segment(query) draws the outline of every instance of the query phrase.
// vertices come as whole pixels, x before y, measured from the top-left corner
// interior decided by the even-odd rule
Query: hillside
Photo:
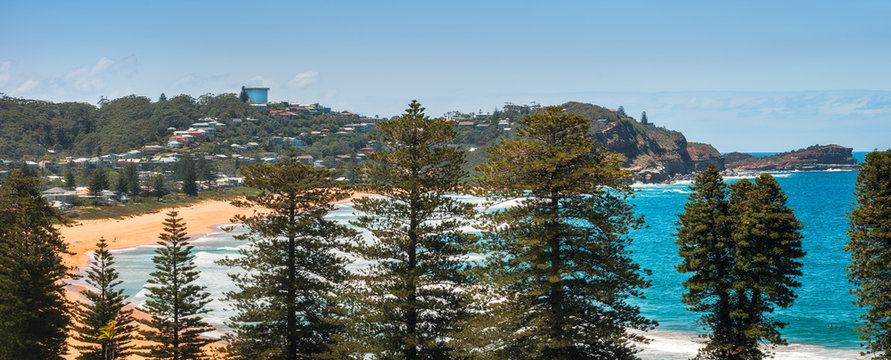
[[[623,155],[625,167],[634,172],[634,180],[638,182],[656,183],[668,181],[677,176],[701,170],[713,160],[719,167],[724,163],[715,149],[706,144],[696,144],[695,161],[688,150],[689,144],[682,133],[655,126],[651,124],[643,124],[630,117],[619,115],[614,111],[594,105],[570,101],[562,106],[569,111],[586,117],[592,120],[592,137],[611,151]]]
[[[75,156],[88,156],[104,154],[110,152],[123,152],[143,146],[160,144],[169,134],[168,127],[183,129],[193,122],[204,116],[231,118],[245,117],[254,113],[250,106],[240,101],[234,94],[204,95],[196,99],[184,94],[168,99],[163,95],[155,103],[146,97],[131,95],[105,102],[99,107],[90,104],[73,102],[59,103],[14,98],[5,96],[0,97],[0,158],[17,160],[22,159],[36,160],[44,155],[54,153]]]

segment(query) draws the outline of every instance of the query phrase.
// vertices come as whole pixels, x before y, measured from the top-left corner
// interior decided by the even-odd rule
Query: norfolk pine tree
[[[143,348],[145,357],[156,359],[189,360],[194,359],[206,359],[202,347],[212,341],[200,337],[201,333],[213,330],[200,316],[208,312],[204,307],[210,300],[204,286],[196,285],[199,275],[194,263],[193,246],[189,245],[185,225],[176,211],[170,211],[164,223],[164,231],[160,234],[158,244],[162,246],[155,250],[156,255],[152,258],[156,270],[150,274],[151,278],[147,282],[148,298],[142,308],[151,318],[138,321],[148,328],[139,332],[142,338],[153,343]]]
[[[127,163],[121,176],[125,178],[127,186],[125,190],[132,196],[137,196],[141,194],[141,189],[138,168],[135,163]]]
[[[694,273],[683,285],[689,290],[683,297],[690,310],[704,313],[699,321],[711,332],[705,335],[709,340],[696,357],[702,359],[762,359],[769,355],[769,348],[765,349],[762,344],[770,346],[786,343],[778,333],[786,324],[767,315],[777,308],[788,308],[795,298],[794,288],[801,287],[796,277],[801,275],[801,259],[805,254],[802,249],[800,229],[801,225],[795,217],[792,209],[786,206],[786,198],[775,179],[766,173],[753,182],[743,179],[731,186],[729,193],[716,169],[711,167],[698,177],[691,188],[694,192],[689,198],[679,222],[678,235],[679,254],[683,259],[678,271]]]
[[[238,359],[290,359],[306,358],[325,351],[338,327],[328,322],[334,287],[345,279],[345,259],[334,252],[348,250],[348,240],[354,240],[355,232],[324,217],[333,207],[332,202],[346,198],[348,193],[331,185],[332,171],[305,165],[292,156],[280,164],[257,164],[240,168],[247,186],[260,189],[260,194],[246,196],[244,200],[234,201],[236,206],[263,209],[251,216],[238,216],[232,221],[244,224],[251,232],[239,237],[250,242],[250,247],[240,251],[240,257],[221,260],[224,265],[239,267],[245,271],[229,275],[239,289],[226,295],[237,312],[230,323],[234,333],[228,339],[230,343],[228,350],[231,356]]]
[[[108,189],[109,185],[108,180],[107,173],[102,167],[98,167],[92,174],[89,180],[88,188],[89,192],[92,196],[96,196],[101,195],[102,191]]]
[[[701,356],[723,358],[733,351],[729,333],[732,327],[730,299],[732,281],[728,276],[732,269],[732,245],[728,198],[729,190],[723,180],[718,169],[712,164],[696,178],[690,188],[692,192],[688,197],[684,213],[680,214],[676,236],[682,263],[676,267],[682,273],[690,272],[694,273],[682,284],[688,290],[683,295],[683,302],[688,306],[688,310],[703,313],[697,321],[709,331],[703,336],[708,339],[705,345],[700,351]]]
[[[452,334],[457,331],[456,324],[466,316],[461,288],[469,284],[470,279],[461,271],[467,259],[467,248],[477,239],[460,231],[473,213],[473,206],[450,196],[462,190],[464,153],[459,149],[445,146],[458,135],[452,124],[440,118],[430,119],[417,101],[412,101],[401,118],[379,122],[377,126],[384,149],[370,155],[365,167],[357,170],[367,181],[367,190],[382,196],[354,199],[354,209],[365,213],[352,224],[369,231],[373,238],[367,243],[357,245],[353,251],[371,264],[344,287],[340,323],[346,325],[345,334],[339,337],[334,356],[381,359],[449,359]]]
[[[588,135],[590,127],[588,120],[557,107],[547,107],[544,112],[525,116],[520,122],[516,139],[503,140],[488,149],[490,154],[488,162],[478,168],[481,174],[480,184],[489,200],[495,202],[516,201],[515,205],[484,214],[484,238],[481,252],[488,255],[479,274],[492,293],[481,292],[478,298],[483,305],[462,336],[465,342],[464,354],[473,357],[499,359],[632,359],[636,352],[631,341],[645,341],[643,336],[629,332],[629,329],[647,330],[656,323],[643,317],[638,307],[629,302],[630,297],[643,297],[642,290],[651,284],[643,276],[649,273],[630,260],[628,231],[641,227],[644,221],[634,213],[627,201],[633,191],[625,182],[631,175],[620,168],[621,160],[601,147],[595,147]]]
[[[779,332],[786,324],[767,315],[777,309],[790,307],[796,297],[794,289],[802,285],[795,279],[801,275],[802,264],[799,260],[805,256],[802,246],[801,224],[796,218],[792,209],[786,206],[787,199],[774,178],[768,174],[762,174],[753,183],[745,179],[731,185],[730,206],[729,214],[732,220],[733,270],[731,277],[733,281],[735,310],[730,313],[735,325],[730,336],[736,351],[733,358],[744,359],[762,359],[769,356],[769,349],[774,345],[786,345]],[[768,351],[763,349],[759,344],[768,344]]]
[[[858,299],[853,303],[865,309],[865,313],[861,315],[862,324],[857,328],[861,339],[866,341],[866,351],[874,355],[876,359],[891,359],[891,150],[869,152],[857,176],[855,208],[849,213],[850,227],[848,234],[850,239],[845,249],[851,255],[851,263],[847,268],[849,280],[856,287],[851,291]]]
[[[163,174],[156,174],[152,179],[152,191],[155,196],[158,201],[165,195],[167,190],[165,180]]]
[[[72,337],[81,344],[74,345],[81,353],[77,360],[107,360],[127,358],[131,353],[133,346],[130,342],[136,329],[133,317],[133,310],[125,309],[125,297],[122,289],[116,289],[122,282],[117,271],[113,268],[114,259],[104,238],[100,238],[96,246],[90,268],[86,272],[86,283],[94,288],[80,292],[89,302],[81,304],[79,308],[75,310],[75,318],[77,323],[74,327],[76,334]],[[103,330],[113,323],[113,336],[103,336]]]
[[[0,183],[0,359],[39,360],[61,359],[66,350],[67,329],[70,323],[69,304],[65,299],[63,279],[71,277],[70,269],[63,264],[62,256],[68,253],[67,246],[63,241],[55,225],[67,222],[60,212],[50,206],[38,189],[40,182],[37,178],[27,177],[20,172],[15,172]]]
[[[65,180],[66,188],[70,190],[74,190],[76,187],[76,181],[74,173],[69,166],[64,172],[64,176]]]
[[[177,164],[177,176],[182,182],[182,192],[190,196],[198,196],[197,171],[195,163],[190,154],[186,154]]]

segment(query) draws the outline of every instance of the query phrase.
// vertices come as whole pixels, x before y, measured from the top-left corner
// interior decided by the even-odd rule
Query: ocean
[[[847,241],[846,232],[848,227],[846,213],[852,206],[856,172],[844,171],[794,172],[773,174],[788,197],[788,204],[803,224],[803,245],[808,254],[803,260],[802,287],[797,290],[798,298],[790,308],[776,311],[775,316],[789,324],[782,332],[789,345],[776,348],[776,359],[853,359],[859,357],[859,340],[854,332],[860,309],[853,305],[844,269],[848,262],[848,256],[842,249]],[[643,359],[688,359],[695,355],[700,328],[695,321],[697,314],[686,311],[681,301],[683,275],[674,270],[680,260],[672,234],[676,231],[675,223],[689,193],[689,182],[669,185],[636,185],[636,196],[632,201],[638,214],[643,215],[648,226],[632,233],[632,258],[646,268],[652,270],[652,287],[646,290],[646,299],[636,300],[644,315],[659,322],[657,329],[646,333],[653,341],[641,346]],[[225,292],[235,290],[226,274],[235,270],[216,265],[215,261],[228,256],[236,256],[236,250],[246,245],[231,236],[245,229],[238,227],[228,233],[221,225],[220,230],[202,236],[192,241],[203,284],[207,286],[213,300],[209,305],[208,321],[220,330],[208,335],[219,336],[226,330],[225,322],[230,310],[222,299]],[[137,305],[145,301],[145,285],[153,266],[151,260],[155,245],[113,250],[125,294]],[[355,218],[351,204],[342,204],[328,216],[343,223]],[[855,157],[861,162],[865,153],[855,153]],[[479,203],[477,198],[464,198]],[[350,267],[362,267],[359,262]],[[731,183],[739,179],[726,179]]]

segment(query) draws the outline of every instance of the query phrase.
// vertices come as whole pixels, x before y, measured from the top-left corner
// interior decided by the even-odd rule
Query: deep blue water
[[[777,357],[782,359],[815,358],[855,358],[859,342],[853,331],[860,310],[853,305],[844,269],[849,258],[842,249],[845,244],[847,225],[846,212],[851,208],[856,172],[795,172],[775,175],[788,197],[788,203],[803,224],[803,245],[808,254],[803,260],[803,275],[800,280],[803,285],[797,292],[799,296],[792,307],[777,311],[776,315],[790,325],[782,332],[792,346],[782,348]],[[653,286],[646,291],[647,298],[638,302],[644,314],[660,323],[653,336],[659,338],[643,355],[648,359],[670,359],[689,358],[695,351],[694,335],[700,328],[695,322],[696,314],[686,311],[681,301],[683,275],[674,270],[679,261],[674,241],[675,223],[689,193],[689,184],[640,186],[632,202],[649,227],[633,232],[633,259],[653,272],[651,278]],[[234,289],[226,276],[229,269],[218,266],[213,261],[236,254],[237,247],[245,245],[223,231],[207,235],[194,241],[197,265],[202,273],[201,281],[208,286],[214,300],[209,306],[213,309],[209,319],[213,325],[224,329],[223,323],[229,313],[221,299],[224,292]],[[114,251],[126,294],[137,304],[145,300],[144,285],[152,266],[153,245]],[[352,208],[346,204],[334,212],[329,217],[345,222],[355,217]],[[860,161],[865,153],[856,154]]]
[[[817,345],[833,348],[857,348],[859,342],[853,331],[860,310],[853,305],[844,269],[848,262],[847,254],[841,249],[845,246],[847,225],[846,212],[851,208],[856,172],[801,172],[776,175],[778,182],[788,197],[788,205],[803,224],[803,246],[807,253],[803,261],[802,287],[796,292],[800,295],[791,308],[777,311],[777,317],[790,325],[783,332],[790,343]],[[643,215],[649,227],[634,233],[633,258],[645,268],[651,269],[653,286],[646,291],[647,299],[640,302],[643,312],[660,322],[661,329],[695,331],[700,329],[695,323],[696,314],[686,311],[681,301],[683,275],[674,270],[679,258],[672,234],[676,229],[677,214],[681,213],[689,191],[688,185],[675,185],[643,187],[633,201],[639,214]]]

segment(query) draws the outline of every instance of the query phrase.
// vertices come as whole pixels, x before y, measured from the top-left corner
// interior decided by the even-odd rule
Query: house
[[[142,151],[138,150],[132,150],[125,153],[120,156],[120,157],[124,159],[140,159],[142,156]]]
[[[116,192],[108,190],[103,190],[99,193],[95,195],[90,193],[89,189],[79,187],[76,195],[81,198],[86,199],[93,199],[102,201],[106,202],[117,201],[118,195]]]
[[[276,162],[277,160],[278,154],[273,152],[262,152],[264,153],[260,153],[260,156],[262,161],[267,163]]]
[[[143,153],[150,154],[155,154],[160,152],[163,151],[163,147],[158,145],[151,145],[149,146],[144,146],[139,150],[143,152]]]
[[[54,161],[48,160],[43,160],[37,163],[39,168],[48,170],[52,172],[56,172],[60,169],[60,165]]]
[[[463,122],[459,122],[458,125],[460,127],[472,127],[476,124],[474,122],[470,121],[461,121]]]
[[[49,202],[63,202],[67,203],[71,201],[71,197],[76,196],[77,192],[73,190],[70,190],[58,187],[54,187],[44,191],[40,194]]]
[[[297,156],[296,159],[301,162],[308,165],[313,165],[313,156],[309,155],[300,155],[302,156]]]

